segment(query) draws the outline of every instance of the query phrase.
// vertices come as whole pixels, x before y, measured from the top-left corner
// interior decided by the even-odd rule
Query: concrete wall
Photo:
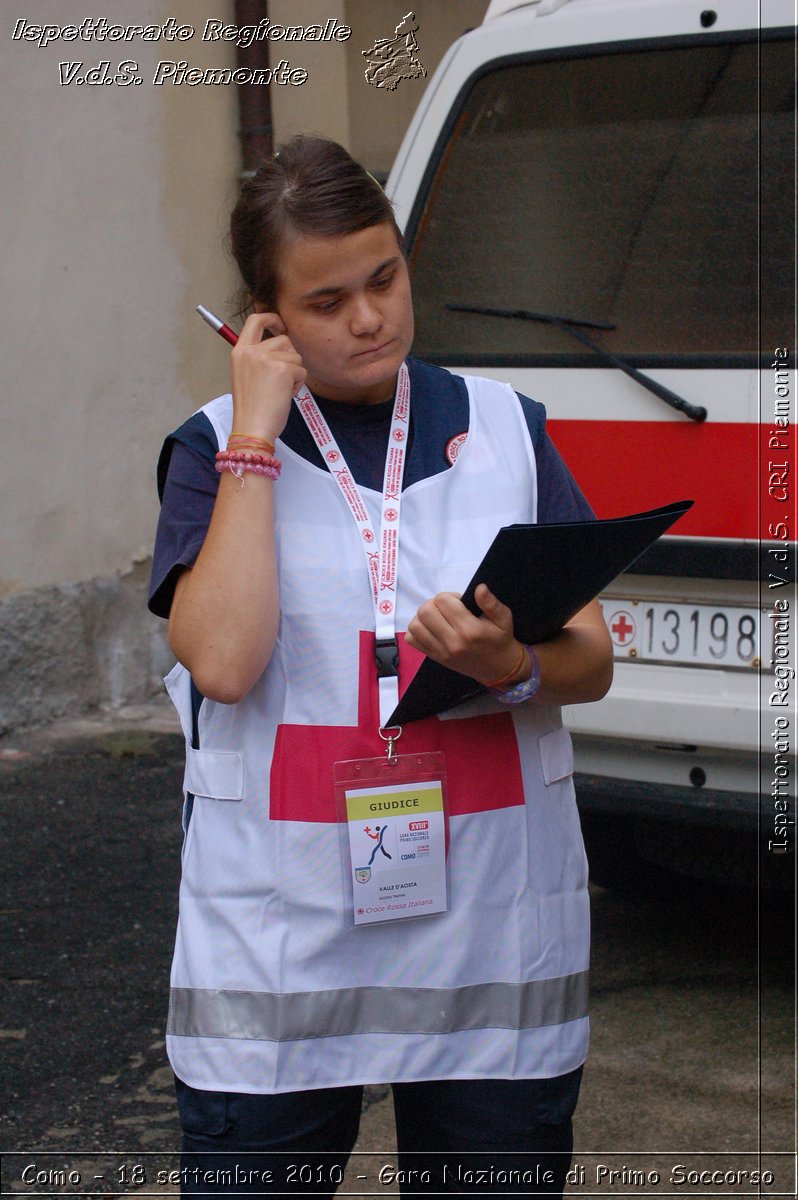
[[[159,62],[177,60],[199,68],[235,66],[233,43],[201,40],[206,19],[234,20],[233,0],[110,0],[86,9],[69,0],[5,0],[0,26],[0,68],[11,103],[1,110],[4,157],[0,214],[5,260],[0,369],[2,516],[0,523],[0,734],[68,712],[136,702],[157,691],[170,659],[161,622],[145,613],[145,591],[157,511],[154,469],[163,436],[195,408],[228,387],[226,349],[193,312],[199,302],[225,314],[235,281],[222,244],[240,167],[236,86],[153,85]],[[269,87],[277,140],[306,128],[339,138],[374,171],[387,170],[427,80],[403,81],[393,93],[367,85],[361,51],[392,32],[408,10],[403,0],[269,0],[271,22],[307,25],[336,17],[354,30],[347,43],[273,43],[269,53],[309,72],[302,87]],[[103,16],[110,25],[165,25],[170,19],[195,31],[187,40],[56,40],[46,47],[13,35],[19,23],[65,27]],[[418,0],[419,58],[430,74],[452,38],[481,19],[487,0]],[[60,84],[60,63],[83,62],[79,75],[105,61],[123,78],[140,76],[142,83]]]
[[[196,26],[228,5],[215,0],[109,0],[85,10],[70,0],[7,0],[3,7],[0,67],[11,104],[2,108],[4,159],[0,216],[5,260],[2,326],[6,349],[0,359],[2,518],[0,536],[0,731],[99,703],[122,704],[152,692],[168,659],[160,626],[144,609],[144,584],[157,514],[154,467],[163,435],[209,395],[226,387],[226,355],[192,311],[197,303],[223,304],[233,284],[220,241],[238,170],[236,95],[231,88],[151,86],[157,61],[185,57],[202,65],[233,60],[233,49],[198,42],[54,42],[48,46],[11,39],[18,20],[66,26],[88,15],[104,15],[110,24],[188,22]],[[88,69],[103,61],[137,61],[142,85],[59,85],[59,61],[83,61]]]

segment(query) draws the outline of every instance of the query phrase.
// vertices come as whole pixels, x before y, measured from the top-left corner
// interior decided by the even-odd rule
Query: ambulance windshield
[[[417,322],[416,354],[450,364],[592,360],[589,352],[551,322],[498,321],[450,310],[449,303],[579,314],[604,326],[598,340],[610,352],[653,364],[696,357],[744,363],[761,349],[770,353],[793,323],[793,269],[783,252],[792,242],[790,194],[794,103],[792,41],[764,40],[680,46],[555,59],[528,58],[478,77],[450,122],[450,134],[438,148],[437,168],[408,230]]]

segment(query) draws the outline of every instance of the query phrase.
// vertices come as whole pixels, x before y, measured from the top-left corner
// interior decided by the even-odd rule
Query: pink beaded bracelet
[[[253,473],[267,476],[275,480],[279,478],[281,470],[281,461],[272,455],[231,450],[224,450],[217,452],[215,466],[218,473],[229,472],[241,480],[242,484],[245,473]]]
[[[217,456],[215,468],[218,473],[226,472],[231,473],[243,483],[245,473],[251,473],[263,475],[275,480],[279,478],[281,470],[281,464],[279,460],[275,459],[260,462],[248,461],[239,461],[230,458],[222,459]]]
[[[280,477],[280,465],[224,462],[215,464],[218,473],[227,472],[240,479],[243,485],[244,477],[246,473],[260,474],[276,480]]]
[[[279,468],[282,464],[272,453],[259,453],[241,450],[227,449],[216,452],[216,462],[252,463],[258,465],[275,465]]]

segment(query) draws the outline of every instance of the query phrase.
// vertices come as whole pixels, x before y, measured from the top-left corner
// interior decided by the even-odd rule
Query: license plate
[[[600,597],[602,612],[613,643],[615,658],[634,661],[729,667],[742,669],[757,668],[761,660],[761,613],[755,608],[672,603],[611,597]]]

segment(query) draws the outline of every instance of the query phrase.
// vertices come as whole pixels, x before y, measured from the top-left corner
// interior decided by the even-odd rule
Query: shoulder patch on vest
[[[453,465],[458,457],[459,453],[466,441],[468,436],[467,432],[463,432],[451,438],[447,443],[445,449],[445,455],[449,463]]]

